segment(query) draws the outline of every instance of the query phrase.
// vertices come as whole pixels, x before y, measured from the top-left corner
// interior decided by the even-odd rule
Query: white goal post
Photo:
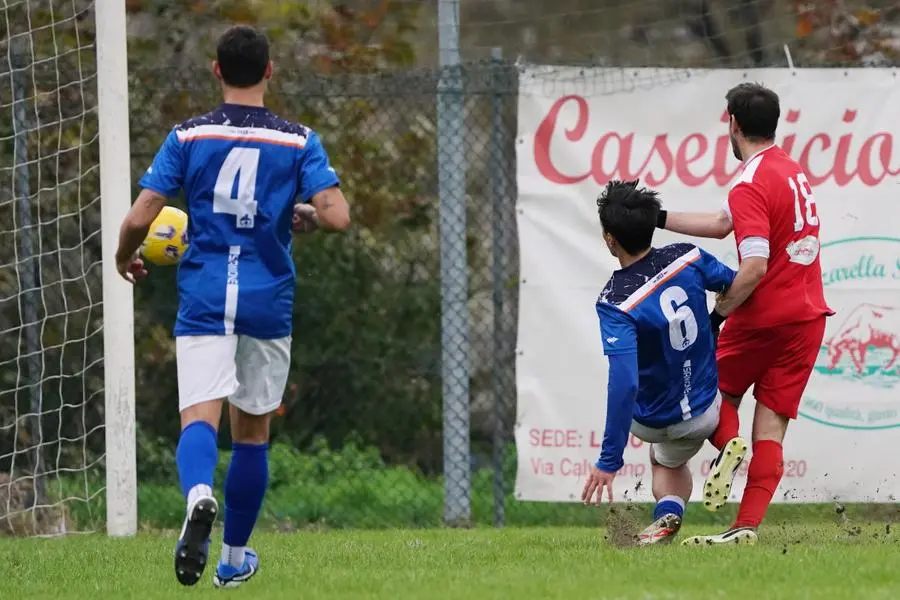
[[[106,529],[110,536],[128,536],[137,533],[134,312],[132,287],[117,275],[114,258],[120,226],[131,204],[126,8],[123,0],[12,0],[0,3],[0,536],[49,536]]]
[[[104,369],[107,533],[112,536],[134,535],[137,530],[137,496],[136,463],[134,333],[133,288],[118,275],[115,260],[119,228],[131,204],[128,79],[127,60],[127,29],[125,3],[120,0],[96,0],[95,10],[100,160]]]

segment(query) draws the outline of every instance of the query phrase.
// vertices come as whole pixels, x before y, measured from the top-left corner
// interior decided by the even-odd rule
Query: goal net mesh
[[[94,36],[93,3],[76,0],[4,0],[0,6],[0,167],[0,534],[48,535],[91,528],[99,517],[93,501],[102,493],[103,431],[103,362],[98,128]]]

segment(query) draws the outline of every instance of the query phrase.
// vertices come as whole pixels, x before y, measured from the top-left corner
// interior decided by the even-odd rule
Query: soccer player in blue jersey
[[[267,457],[270,417],[280,405],[289,370],[295,276],[291,250],[292,231],[344,231],[349,225],[349,209],[339,186],[339,180],[316,133],[306,127],[278,117],[264,107],[264,94],[273,69],[266,37],[249,26],[235,26],[219,38],[213,70],[223,89],[224,103],[208,113],[177,125],[169,134],[140,183],[143,188],[122,225],[116,259],[119,273],[131,282],[147,273],[136,253],[151,224],[169,199],[184,190],[188,209],[190,245],[178,268],[179,307],[175,328],[179,396],[182,430],[176,453],[180,484],[187,503],[185,522],[175,552],[175,573],[182,585],[194,585],[200,578],[207,563],[210,533],[219,508],[213,493],[213,476],[217,461],[217,433],[224,404],[228,401],[234,449],[224,485],[224,545],[213,580],[217,587],[235,587],[248,580],[259,568],[259,557],[247,544],[261,508],[268,481]]]
[[[735,272],[704,251],[691,244],[679,243],[657,248],[650,246],[661,206],[656,193],[631,182],[611,181],[597,201],[605,243],[622,266],[610,278],[596,304],[604,351],[609,361],[608,402],[605,432],[600,456],[584,487],[581,499],[588,504],[594,495],[599,504],[605,488],[611,502],[613,478],[623,465],[623,455],[629,433],[651,444],[652,490],[657,501],[653,523],[637,536],[639,545],[671,541],[681,527],[685,505],[692,493],[692,477],[687,464],[717,427],[720,403],[714,341],[715,331],[707,311],[707,291],[723,293],[731,286]],[[733,477],[731,470],[723,476]]]

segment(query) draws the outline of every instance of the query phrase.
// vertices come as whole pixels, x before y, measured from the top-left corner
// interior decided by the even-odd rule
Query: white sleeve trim
[[[749,236],[740,242],[738,249],[742,260],[755,257],[762,258],[768,258],[770,254],[769,241],[765,238],[758,236]]]

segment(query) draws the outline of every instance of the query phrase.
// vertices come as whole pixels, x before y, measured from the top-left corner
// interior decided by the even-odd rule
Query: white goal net
[[[105,315],[104,300],[111,291],[104,280],[110,266],[104,262],[104,213],[111,212],[101,202],[101,145],[98,76],[98,8],[120,2],[65,0],[0,0],[0,221],[0,535],[47,535],[100,528],[106,522],[106,407],[109,360],[105,360],[106,332],[120,307]],[[128,208],[127,145],[125,146],[124,197],[114,200]],[[130,312],[131,293],[116,286],[122,305]],[[118,390],[116,398],[128,398]]]

